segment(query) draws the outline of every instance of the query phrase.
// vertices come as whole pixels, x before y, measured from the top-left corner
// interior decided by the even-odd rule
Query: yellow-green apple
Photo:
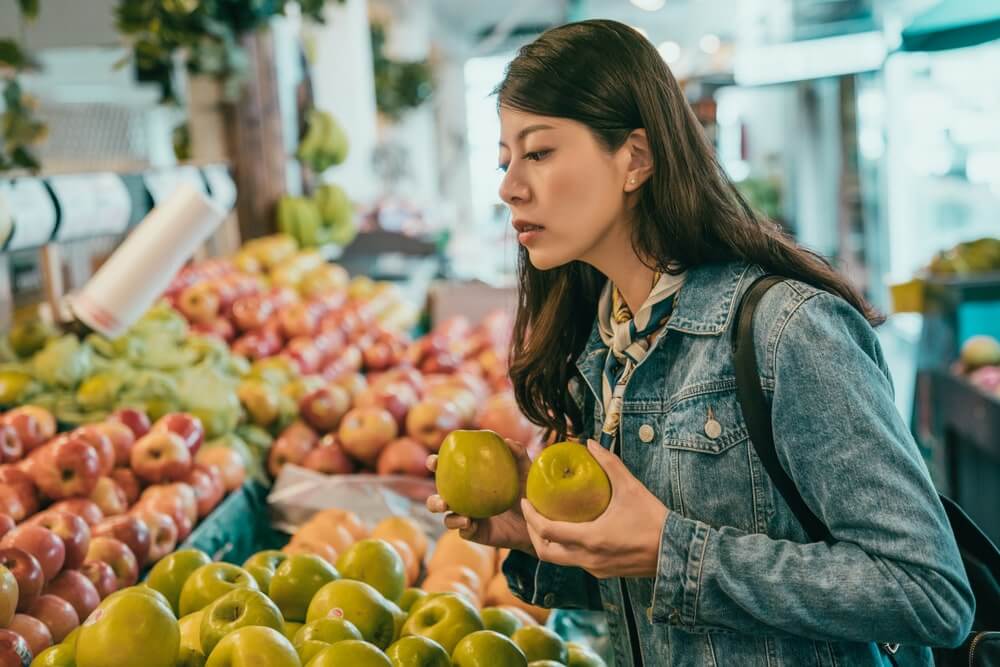
[[[117,467],[129,466],[131,449],[135,442],[136,438],[132,430],[122,422],[111,419],[94,425],[93,428],[106,436],[111,442],[115,455],[114,461]]]
[[[117,539],[130,548],[140,568],[144,566],[148,559],[151,543],[151,535],[148,525],[139,517],[135,515],[124,515],[106,518],[93,529],[94,537],[105,536]]]
[[[220,562],[203,565],[188,576],[181,590],[179,605],[179,615],[186,615],[204,608],[214,601],[232,590],[241,589],[259,590],[257,582],[245,569],[229,563]]]
[[[138,579],[139,567],[135,556],[126,544],[115,538],[104,536],[91,538],[86,561],[101,561],[110,565],[115,575],[117,589],[134,585]]]
[[[239,589],[231,591],[218,599],[205,608],[200,630],[200,640],[203,652],[210,655],[212,651],[225,635],[247,626],[258,626],[269,627],[281,632],[283,628],[283,620],[280,610],[266,595],[258,591],[246,589]]]
[[[183,549],[167,556],[157,562],[150,571],[145,583],[151,588],[158,591],[166,597],[176,616],[187,616],[180,611],[180,603],[181,593],[186,582],[191,575],[202,567],[211,563],[211,559],[204,553],[195,549]]]
[[[64,570],[45,586],[44,591],[46,595],[53,595],[62,599],[72,605],[79,619],[85,620],[101,601],[100,595],[93,583],[83,574],[77,570]]]
[[[381,408],[371,407],[369,408],[355,408],[348,412],[341,421],[338,431],[339,439],[344,450],[354,458],[368,465],[373,465],[382,449],[397,436],[398,429],[392,414]]]
[[[491,630],[483,630],[469,634],[460,641],[455,648],[452,655],[452,662],[455,667],[527,667],[528,661],[523,651],[507,636]]]
[[[407,416],[407,434],[431,450],[436,452],[447,435],[452,431],[462,427],[462,418],[458,410],[452,403],[437,399],[430,398],[423,400],[412,408]]]
[[[63,640],[62,645],[71,646],[75,652],[76,641],[80,631],[80,627],[78,627],[74,630]]]
[[[395,667],[450,667],[452,663],[447,653],[441,645],[431,639],[421,636],[413,635],[400,638],[385,651],[387,656]]]
[[[601,515],[609,504],[612,492],[609,479],[601,466],[584,445],[572,442],[563,442],[547,446],[531,465],[526,484],[526,497],[540,514],[551,520],[575,522],[589,522]]]
[[[153,426],[151,430],[156,431],[160,430],[174,433],[180,437],[193,457],[197,454],[205,439],[206,430],[201,420],[197,416],[187,413],[180,412],[163,415]]]
[[[337,667],[341,665],[350,665],[358,667],[393,667],[392,663],[379,648],[365,641],[351,640],[345,640],[322,649],[308,664],[312,667]]]
[[[221,474],[217,466],[206,466],[196,463],[189,474],[183,481],[190,486],[195,493],[197,504],[197,513],[199,519],[208,515],[221,501],[225,493]]]
[[[87,619],[81,628],[76,647],[76,667],[124,667],[135,664],[137,656],[142,656],[141,661],[145,667],[175,667],[180,646],[180,633],[177,621],[166,606],[152,597],[139,594],[126,594],[107,601]]]
[[[29,524],[41,526],[49,530],[62,540],[64,547],[64,559],[62,567],[66,569],[76,569],[83,563],[88,549],[92,531],[85,521],[80,517],[64,511],[48,510],[29,519]]]
[[[309,604],[316,593],[325,585],[339,578],[337,570],[321,557],[310,554],[294,554],[285,559],[276,569],[269,585],[268,594],[281,611],[284,618],[291,621],[300,622],[305,620]]]
[[[387,599],[394,602],[399,599],[406,586],[406,575],[404,562],[395,549],[387,541],[379,539],[364,539],[353,544],[338,557],[337,568],[343,577],[365,582],[372,586]]]
[[[476,420],[479,428],[493,431],[504,437],[525,445],[529,444],[539,437],[539,428],[526,419],[521,411],[512,392],[501,392],[489,398],[482,407]]]
[[[296,632],[293,638],[293,644],[305,664],[317,653],[328,645],[347,640],[363,640],[363,636],[354,624],[344,618],[336,616],[329,616],[304,625]]]
[[[588,647],[574,642],[567,642],[568,656],[567,667],[606,667],[606,663],[598,654]]]
[[[3,421],[13,427],[17,432],[19,439],[23,446],[25,453],[29,453],[54,437],[57,430],[56,420],[50,411],[37,406],[25,405],[9,410],[3,417]]]
[[[92,584],[97,591],[100,598],[103,599],[114,593],[117,589],[117,579],[114,571],[110,564],[100,561],[85,561],[79,570]]]
[[[49,529],[39,525],[24,524],[16,528],[0,539],[0,549],[11,548],[20,549],[34,557],[41,566],[45,581],[49,581],[57,575],[64,565],[66,551],[62,540]]]
[[[100,477],[90,495],[90,499],[94,501],[98,506],[106,517],[116,516],[124,513],[129,508],[128,501],[125,491],[121,488],[115,480],[110,477]]]
[[[34,603],[27,614],[43,622],[49,630],[54,643],[59,643],[74,629],[79,626],[80,620],[76,611],[70,603],[59,597],[49,594],[43,594]]]
[[[243,457],[236,449],[227,446],[219,445],[211,447],[204,447],[198,453],[195,460],[197,464],[216,467],[220,473],[225,491],[228,493],[241,487],[246,477],[246,462]]]
[[[554,632],[542,626],[536,625],[521,627],[511,637],[512,641],[522,650],[529,661],[544,660],[554,660],[562,664],[566,664],[568,657],[568,650],[563,640]]]
[[[514,614],[508,610],[497,607],[489,607],[482,609],[481,614],[486,629],[501,633],[507,636],[512,636],[519,628],[523,626],[523,622]]]
[[[141,490],[141,486],[139,481],[135,474],[131,469],[122,467],[114,469],[110,476],[118,485],[125,495],[127,505],[130,507],[135,504],[140,496]]]
[[[141,438],[149,432],[151,425],[149,418],[144,411],[134,408],[122,408],[113,413],[110,419],[117,421],[127,426],[132,432],[135,439]]]
[[[253,576],[262,591],[269,591],[271,581],[279,565],[287,559],[289,555],[277,550],[266,550],[257,553],[251,556],[243,563],[242,567]]]
[[[26,640],[17,633],[7,629],[0,629],[0,663],[5,667],[28,667],[32,662],[32,658],[33,654]]]
[[[480,519],[497,515],[509,510],[519,500],[521,488],[517,463],[509,447],[501,437],[492,431],[478,430],[458,430],[451,433],[445,438],[440,447],[435,479],[438,492],[452,511],[462,515]]]
[[[130,456],[132,469],[140,479],[148,483],[157,483],[180,480],[187,476],[192,466],[192,455],[182,437],[171,431],[165,430],[153,430],[135,443]]]
[[[402,629],[403,636],[416,635],[425,636],[437,642],[447,651],[453,651],[458,642],[466,635],[485,629],[482,620],[474,606],[465,599],[455,594],[446,593],[421,602],[405,622]]]
[[[221,300],[216,288],[210,283],[199,283],[185,288],[179,295],[177,299],[177,308],[191,323],[204,323],[216,318],[219,314],[221,306]]]
[[[91,528],[104,518],[103,513],[97,505],[92,501],[86,498],[71,498],[51,505],[49,510],[64,511],[78,516],[84,520]]]
[[[32,667],[74,667],[75,663],[75,648],[64,644],[57,644],[50,647],[38,655],[31,663]]]
[[[272,628],[260,626],[248,626],[235,631],[222,639],[209,656],[205,667],[251,667],[258,665],[289,667],[303,667],[294,648],[287,638]]]
[[[146,508],[137,508],[135,513],[147,526],[150,532],[150,547],[147,559],[147,563],[156,563],[172,552],[176,548],[178,541],[177,525],[169,515]]]
[[[178,621],[180,633],[180,644],[182,649],[186,648],[190,648],[204,654],[201,645],[200,635],[201,631],[201,623],[207,608],[182,617]]]
[[[241,403],[248,414],[252,423],[262,426],[268,426],[275,422],[280,414],[280,393],[277,388],[265,381],[257,378],[252,378],[242,381],[237,390],[237,395]]]
[[[322,438],[314,449],[310,451],[302,462],[303,467],[329,475],[336,474],[349,474],[354,472],[356,466],[353,460],[346,454],[334,433],[329,433]]]
[[[306,618],[307,624],[323,618],[334,617],[344,618],[354,624],[365,640],[382,648],[386,647],[394,640],[395,630],[394,612],[399,608],[386,599],[376,590],[365,582],[346,579],[339,579],[328,584],[318,591],[309,605]]]
[[[100,460],[94,448],[86,441],[79,437],[70,435],[59,439],[35,461],[31,469],[34,483],[43,494],[54,501],[77,496],[87,497],[95,486],[100,475]]]
[[[206,656],[199,651],[186,647],[181,646],[179,650],[176,665],[175,667],[205,667],[207,660]],[[227,322],[227,320],[219,319],[218,322]]]
[[[9,624],[7,629],[23,637],[27,643],[33,655],[39,654],[53,644],[51,633],[46,625],[36,618],[25,614],[17,613]]]
[[[172,613],[172,610],[168,601],[163,594],[145,584],[140,584],[123,588],[113,593],[100,603],[98,609],[106,606],[119,597],[130,595],[141,595],[154,600]]]
[[[287,638],[294,643],[294,638],[297,633],[304,625],[303,623],[285,620],[282,629],[282,634]]]
[[[428,593],[418,588],[412,587],[404,590],[403,594],[399,597],[398,605],[400,608],[407,612],[411,611],[417,602],[426,597]]]
[[[331,383],[305,395],[299,403],[299,410],[302,417],[308,424],[320,432],[327,433],[336,429],[341,420],[351,407],[351,398],[346,388]]]
[[[19,594],[17,579],[14,575],[7,567],[0,565],[0,627],[6,627],[16,612]]]
[[[89,443],[94,449],[98,456],[99,462],[99,469],[100,475],[104,476],[109,475],[115,466],[116,456],[114,445],[107,433],[93,425],[86,425],[76,429],[69,434],[72,437],[78,437]]]

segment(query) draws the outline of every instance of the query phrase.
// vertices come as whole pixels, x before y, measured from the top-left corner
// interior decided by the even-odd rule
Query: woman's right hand
[[[525,520],[521,510],[520,498],[524,498],[527,475],[531,464],[525,447],[508,439],[504,439],[517,463],[520,487],[519,499],[509,511],[484,519],[475,519],[451,512],[447,504],[441,496],[436,494],[429,497],[426,503],[427,508],[433,513],[445,513],[444,524],[448,529],[457,529],[464,539],[486,545],[503,548],[516,549],[534,555],[534,549],[532,545]],[[427,460],[427,467],[432,472],[436,471],[438,455],[430,455]]]

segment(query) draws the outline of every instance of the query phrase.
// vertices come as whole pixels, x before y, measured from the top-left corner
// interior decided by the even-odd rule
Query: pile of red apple
[[[75,628],[106,595],[136,582],[141,568],[169,554],[222,499],[229,488],[218,466],[204,461],[199,451],[205,434],[199,419],[184,413],[170,413],[151,425],[145,414],[135,409],[122,409],[106,421],[58,434],[54,417],[41,407],[22,406],[0,416],[0,627],[8,627],[24,637],[35,653]],[[10,571],[17,583],[13,591],[4,588],[3,567]],[[8,605],[18,613],[8,620],[1,615]]]
[[[269,454],[269,472],[276,477],[285,464],[291,463],[328,474],[347,474],[359,471],[429,477],[425,462],[429,453],[436,452],[447,435],[458,428],[485,428],[527,445],[539,445],[539,432],[519,411],[507,380],[505,351],[509,320],[501,314],[489,316],[475,329],[463,318],[448,319],[426,336],[406,346],[380,337],[361,354],[365,373],[346,371],[301,398],[299,406],[300,420],[287,427],[276,439]]]

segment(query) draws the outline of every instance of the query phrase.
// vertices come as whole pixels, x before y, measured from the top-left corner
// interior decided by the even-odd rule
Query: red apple
[[[325,364],[333,359],[347,343],[345,335],[340,330],[334,329],[327,331],[322,331],[311,338],[312,341],[321,354],[323,363]]]
[[[197,463],[184,481],[193,489],[197,500],[198,519],[208,515],[221,501],[224,495],[225,491],[221,474],[217,466],[204,466]]]
[[[234,322],[239,329],[244,332],[259,329],[273,313],[275,308],[270,297],[266,295],[248,295],[237,299],[233,302],[231,310]]]
[[[44,572],[40,563],[33,555],[19,548],[0,548],[0,565],[8,569],[17,581],[19,595],[17,605],[17,610],[23,612],[28,610],[41,593],[45,582]]]
[[[206,466],[215,467],[220,473],[225,491],[230,492],[241,487],[246,477],[246,465],[240,453],[232,448],[224,446],[217,446],[201,449],[196,457],[196,463]]]
[[[87,556],[87,561],[101,561],[110,565],[115,575],[117,590],[134,585],[138,579],[139,567],[135,556],[126,544],[115,538],[104,536],[92,538]]]
[[[333,383],[346,389],[351,398],[352,402],[367,388],[368,384],[365,375],[355,372],[343,374],[334,380]]]
[[[13,465],[0,465],[0,488],[6,488],[15,491],[23,506],[25,515],[29,516],[37,512],[39,504],[38,499],[38,492],[31,475],[22,469]],[[19,517],[12,515],[15,521],[23,520],[24,516]]]
[[[177,538],[178,534],[176,524],[169,515],[146,508],[140,508],[135,511],[136,516],[146,523],[150,533],[150,547],[147,559],[148,564],[155,562],[174,551],[178,542]]]
[[[474,393],[464,385],[451,382],[434,385],[429,389],[427,398],[439,400],[452,403],[461,416],[462,426],[470,424],[474,419],[479,401]]]
[[[193,490],[185,484],[176,484],[150,487],[142,495],[136,507],[165,513],[172,519],[177,529],[177,541],[183,541],[190,533],[197,518],[197,501]]]
[[[379,407],[388,411],[393,417],[400,432],[404,431],[406,417],[409,412],[420,400],[416,390],[408,383],[400,381],[385,383],[381,382],[372,386],[360,395],[355,402],[356,407]]]
[[[0,486],[0,514],[11,517],[17,521],[23,520],[28,516],[28,512],[21,498],[15,489],[4,486]]]
[[[116,456],[116,452],[113,444],[110,438],[103,430],[96,427],[96,425],[87,425],[77,429],[70,433],[70,437],[75,436],[81,438],[91,444],[98,456],[100,465],[100,475],[105,476],[109,474],[115,466]]]
[[[134,472],[128,468],[117,468],[111,472],[111,478],[115,481],[124,493],[126,498],[126,502],[128,506],[132,506],[138,499],[140,494],[141,488],[139,481]]]
[[[0,667],[28,667],[33,659],[34,655],[27,641],[20,635],[13,631],[5,629],[0,629]]]
[[[306,395],[299,403],[301,417],[312,427],[323,433],[327,433],[336,429],[343,417],[351,409],[351,398],[346,388],[333,384],[319,388]]]
[[[87,497],[96,485],[100,470],[100,460],[95,448],[80,436],[70,435],[59,440],[39,458],[35,460],[32,470],[35,484],[44,495],[51,499],[56,500],[77,496]]]
[[[383,475],[395,474],[419,477],[427,477],[431,475],[426,466],[427,458],[430,452],[427,448],[413,439],[404,437],[392,441],[383,449],[378,458],[376,468],[377,473]]]
[[[459,412],[452,403],[433,399],[425,399],[412,408],[407,417],[407,434],[435,453],[439,448],[444,438],[451,432],[461,427],[462,423],[462,418]]]
[[[65,560],[66,552],[63,542],[57,535],[47,528],[42,526],[25,524],[14,529],[0,540],[0,548],[18,548],[34,556],[42,567],[46,582],[55,577],[62,568]]]
[[[6,413],[3,417],[3,421],[15,429],[23,446],[25,453],[29,453],[55,436],[57,429],[56,420],[50,412],[37,406],[26,405],[14,409]]]
[[[345,374],[359,372],[363,365],[361,349],[356,345],[352,344],[344,347],[336,358],[325,365],[321,372],[325,379],[333,381]]]
[[[289,463],[301,466],[305,459],[315,446],[315,442],[309,439],[292,437],[284,434],[276,439],[270,449],[268,456],[268,470],[273,477],[277,477],[284,466]]]
[[[64,570],[45,587],[44,594],[53,595],[67,601],[74,609],[80,619],[86,619],[97,606],[101,599],[99,592],[92,582],[84,574],[77,570]]]
[[[137,441],[131,452],[131,467],[140,479],[149,483],[157,483],[182,479],[187,476],[192,466],[192,453],[181,436],[171,431],[161,429],[152,431]]]
[[[115,572],[111,566],[106,562],[94,560],[95,561],[86,561],[81,567],[79,571],[93,585],[99,596],[102,600],[118,589],[117,581]]]
[[[110,537],[120,541],[130,548],[140,568],[147,562],[151,544],[151,536],[149,528],[140,517],[133,515],[125,515],[107,518],[95,527],[93,533],[95,537]]]
[[[31,616],[21,613],[17,613],[7,629],[25,639],[33,655],[37,655],[53,644],[53,639],[47,626],[39,620]]]
[[[200,322],[196,323],[191,327],[191,331],[197,334],[209,337],[215,337],[228,343],[233,341],[236,336],[236,331],[232,323],[227,319],[223,317],[219,317],[206,322]]]
[[[319,319],[315,308],[310,304],[300,302],[291,304],[281,309],[279,315],[282,331],[286,337],[290,339],[300,336],[311,336],[317,331],[319,324]]]
[[[334,434],[327,434],[305,458],[301,464],[305,467],[326,474],[349,474],[354,472],[355,464],[346,454]]]
[[[385,372],[382,376],[382,382],[387,385],[402,382],[410,385],[419,397],[422,398],[426,389],[426,380],[424,376],[418,369],[411,366],[399,366]]]
[[[16,430],[9,424],[0,421],[0,464],[20,461],[24,454],[24,447]]]
[[[425,373],[452,373],[458,370],[463,361],[459,356],[447,352],[427,356],[421,364],[420,370]]]
[[[211,283],[198,283],[183,290],[177,298],[177,308],[188,320],[195,323],[210,321],[218,316],[221,306],[219,295]]]
[[[48,594],[43,594],[36,601],[27,614],[43,622],[50,632],[54,643],[59,643],[73,630],[80,625],[79,615],[71,604],[62,598]]]
[[[199,418],[187,413],[171,413],[164,416],[153,425],[153,431],[165,430],[176,434],[181,437],[188,448],[192,456],[196,455],[198,450],[204,442],[205,434],[204,426]]]
[[[83,519],[90,527],[94,526],[104,518],[103,512],[100,509],[93,501],[83,498],[74,498],[62,501],[51,506],[49,510],[64,511],[76,515]]]
[[[118,515],[122,514],[127,511],[129,506],[127,496],[124,490],[111,477],[101,477],[91,494],[89,498],[96,503],[106,517]]]
[[[113,413],[111,419],[118,421],[129,427],[133,434],[135,439],[141,438],[147,434],[151,427],[149,418],[144,411],[134,408],[124,408]]]
[[[380,451],[397,436],[398,430],[396,422],[391,413],[381,408],[354,408],[343,418],[338,431],[339,440],[345,451],[357,460],[369,465],[374,464]]]
[[[10,515],[4,513],[0,513],[0,539],[15,527],[16,523]]]
[[[128,466],[130,463],[130,454],[136,438],[132,430],[121,421],[109,420],[92,426],[102,433],[111,441],[115,455],[114,459],[116,466]]]
[[[48,510],[30,519],[29,524],[40,526],[49,530],[62,540],[64,548],[64,558],[63,567],[67,569],[77,569],[83,562],[88,548],[91,535],[91,530],[87,523],[80,517],[65,511],[53,510]]]

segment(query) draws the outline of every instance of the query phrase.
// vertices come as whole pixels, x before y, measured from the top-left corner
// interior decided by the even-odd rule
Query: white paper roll
[[[188,184],[182,184],[160,205],[153,209],[132,232],[72,301],[73,313],[91,329],[111,338],[121,335],[162,295],[175,275],[225,218],[228,213],[207,196]]]

